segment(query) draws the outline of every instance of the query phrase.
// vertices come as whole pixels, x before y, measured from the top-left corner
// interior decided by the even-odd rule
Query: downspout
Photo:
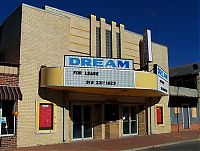
[[[66,106],[65,95],[65,91],[63,91],[63,102],[62,100],[63,104],[62,102],[63,114],[63,142],[67,141],[66,140]]]
[[[152,119],[151,106],[151,97],[150,99],[150,103],[149,101],[150,105],[150,116],[149,120],[150,124],[150,134],[152,134],[152,121],[151,117]]]

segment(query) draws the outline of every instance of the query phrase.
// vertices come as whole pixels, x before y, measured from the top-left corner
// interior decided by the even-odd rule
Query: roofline
[[[20,64],[14,63],[4,62],[0,61],[0,66],[5,66],[16,67],[20,67]]]
[[[196,64],[200,64],[200,62],[193,62],[195,63],[191,63],[179,65],[169,68],[171,69],[178,68],[190,65]]]

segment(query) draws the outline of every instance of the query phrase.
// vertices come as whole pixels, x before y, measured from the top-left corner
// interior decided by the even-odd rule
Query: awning
[[[22,100],[22,94],[19,87],[14,87],[4,86],[0,86],[0,101],[3,100]]]

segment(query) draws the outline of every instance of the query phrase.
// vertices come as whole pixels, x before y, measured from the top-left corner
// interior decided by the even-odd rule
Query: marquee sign
[[[157,81],[158,85],[158,90],[166,94],[170,93],[169,92],[169,77],[168,73],[165,72],[161,67],[156,64],[154,66],[154,73],[158,75]]]
[[[120,70],[108,69],[90,68],[70,67],[65,67],[64,70],[64,86],[81,87],[94,87],[113,88],[134,88],[134,71],[132,70]]]
[[[116,59],[110,58],[102,58],[88,57],[74,56],[70,56],[66,55],[65,57],[64,66],[67,67],[80,67],[95,68],[99,68],[116,69],[125,69],[132,70],[133,68],[133,60]]]

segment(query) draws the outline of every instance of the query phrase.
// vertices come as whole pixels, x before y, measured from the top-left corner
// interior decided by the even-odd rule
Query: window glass
[[[117,104],[106,104],[105,107],[105,120],[108,121],[116,121],[119,117],[118,118],[119,114],[119,109]]]
[[[179,114],[180,112],[180,108],[178,107],[174,107],[174,112],[175,114]]]
[[[120,33],[116,33],[116,37],[117,49],[117,58],[121,58],[121,48],[120,37]]]
[[[4,50],[0,51],[0,61],[3,61],[1,62],[5,61],[5,48]]]
[[[112,36],[111,31],[107,30],[106,31],[106,57],[108,58],[112,58]]]
[[[96,57],[101,57],[101,34],[100,27],[97,27],[96,30]]]
[[[7,101],[1,101],[0,104],[0,115],[1,131],[1,135],[5,135],[14,134],[15,132],[15,118],[13,114],[12,115],[13,107],[15,102],[14,101],[10,101],[6,100]]]
[[[157,124],[163,124],[163,107],[156,107],[156,111],[157,115],[156,113],[157,119]]]
[[[193,107],[191,108],[192,112],[192,117],[195,118],[197,117],[197,108],[195,107]]]

